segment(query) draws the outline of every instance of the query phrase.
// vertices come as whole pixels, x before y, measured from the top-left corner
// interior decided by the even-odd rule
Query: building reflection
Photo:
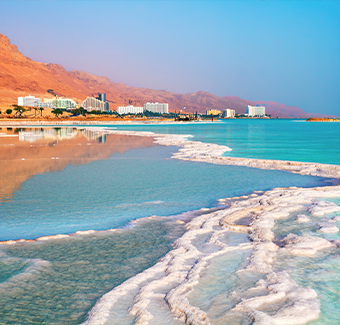
[[[20,189],[22,183],[35,175],[47,172],[54,172],[62,170],[69,164],[75,165],[86,164],[95,160],[106,159],[116,152],[121,153],[131,149],[147,147],[154,145],[152,138],[121,135],[106,134],[98,131],[78,128],[67,128],[0,128],[0,202],[10,200],[14,192]]]

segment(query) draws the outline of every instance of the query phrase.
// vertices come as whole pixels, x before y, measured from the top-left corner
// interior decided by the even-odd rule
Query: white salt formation
[[[102,133],[104,132],[114,134],[137,136],[152,137],[155,139],[155,143],[168,146],[177,146],[181,148],[173,156],[173,158],[200,162],[205,162],[224,165],[233,165],[250,167],[262,169],[282,170],[303,175],[308,175],[333,178],[340,178],[340,166],[336,165],[316,163],[300,162],[276,160],[228,157],[222,156],[225,152],[233,150],[226,146],[195,141],[190,141],[187,139],[193,136],[189,135],[163,134],[156,134],[152,132],[140,131],[135,131],[113,130],[108,128],[88,127],[88,129],[94,132]]]
[[[300,214],[298,215],[297,215],[295,219],[298,223],[302,223],[309,222],[310,220],[306,215]]]
[[[156,324],[162,317],[159,313],[166,315],[166,310],[172,314],[173,321],[169,323],[204,324],[215,324],[207,312],[191,304],[188,298],[200,280],[201,272],[207,269],[211,260],[218,256],[239,250],[252,250],[248,265],[237,272],[259,272],[265,274],[264,278],[256,283],[256,287],[235,293],[242,298],[231,311],[242,313],[253,320],[254,324],[304,324],[319,317],[320,308],[316,293],[313,289],[299,287],[286,272],[273,272],[273,265],[278,250],[293,255],[308,256],[324,250],[334,249],[336,244],[317,236],[298,236],[290,233],[283,239],[281,248],[273,242],[275,238],[273,231],[275,220],[289,217],[295,211],[310,210],[321,197],[340,197],[340,186],[329,187],[306,189],[274,189],[265,193],[260,197],[252,197],[248,199],[230,202],[230,207],[196,217],[187,224],[187,232],[174,243],[174,249],[164,256],[156,265],[128,280],[102,297],[89,314],[85,324],[115,324],[115,311],[121,310],[120,303],[121,299],[127,299],[130,305],[126,312],[126,317],[134,316],[134,324]],[[229,246],[224,236],[230,232],[249,235],[251,242],[245,242],[235,246]],[[329,211],[329,205],[318,204],[319,213],[323,207],[325,216]],[[239,219],[249,218],[250,222],[246,225],[238,224]],[[207,239],[203,242],[199,240],[202,236]],[[156,316],[155,306],[159,306]],[[228,312],[225,317],[228,324]]]
[[[316,293],[313,289],[300,287],[292,280],[287,272],[275,272],[273,267],[278,252],[292,255],[311,256],[322,250],[325,255],[340,245],[340,241],[331,241],[320,237],[323,232],[335,231],[337,227],[330,222],[325,222],[320,225],[319,236],[301,236],[289,233],[279,244],[276,240],[273,230],[276,220],[289,217],[298,211],[305,214],[298,214],[295,218],[298,223],[309,222],[309,214],[314,217],[324,217],[340,210],[339,206],[331,202],[321,201],[325,198],[340,197],[340,186],[318,188],[300,189],[295,187],[274,189],[263,194],[259,191],[247,197],[227,199],[220,199],[221,204],[227,202],[230,206],[221,210],[206,213],[193,219],[186,225],[188,231],[174,243],[174,249],[167,254],[152,267],[126,281],[102,297],[90,312],[87,319],[83,324],[182,324],[214,324],[214,317],[205,310],[190,303],[190,295],[199,283],[202,272],[206,272],[211,260],[234,251],[245,250],[251,251],[250,262],[236,273],[263,274],[263,278],[257,282],[255,288],[240,289],[230,293],[230,297],[239,297],[239,301],[225,313],[223,320],[228,325],[232,313],[240,313],[251,319],[256,325],[292,325],[304,324],[318,318],[320,313],[320,305]],[[104,130],[111,133],[154,137],[156,143],[167,146],[172,145],[180,147],[179,151],[172,158],[219,164],[245,166],[258,168],[283,170],[306,175],[340,178],[340,166],[312,163],[238,158],[222,157],[223,152],[232,150],[228,147],[188,140],[189,135],[161,135],[150,132],[113,131]],[[229,245],[225,235],[230,233],[248,234],[249,242],[244,242],[238,245]],[[119,316],[122,321],[117,322],[118,310],[126,310],[126,316]],[[239,220],[250,220],[245,224]],[[198,238],[206,238],[203,242]]]
[[[290,254],[297,255],[313,255],[317,253],[317,251],[332,247],[333,245],[327,240],[320,237],[312,236],[299,236],[292,234],[288,234],[283,240],[284,244],[284,248],[287,249]]]

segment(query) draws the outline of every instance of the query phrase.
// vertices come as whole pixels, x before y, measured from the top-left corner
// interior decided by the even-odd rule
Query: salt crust
[[[336,165],[316,163],[289,161],[278,160],[258,159],[228,157],[222,156],[225,152],[233,150],[226,146],[196,141],[191,141],[187,140],[193,135],[159,134],[151,132],[141,131],[134,131],[114,130],[103,127],[87,127],[90,131],[112,134],[151,137],[155,138],[155,143],[167,146],[177,146],[181,148],[177,152],[173,154],[173,158],[177,159],[211,163],[223,165],[233,165],[250,167],[262,169],[282,170],[303,175],[308,175],[332,178],[340,178],[340,166]]]
[[[329,214],[340,211],[340,207],[336,205],[336,204],[332,202],[321,201],[313,204],[309,209],[309,213],[310,213],[315,216],[321,217],[325,215],[325,214]]]
[[[229,208],[198,216],[187,224],[188,231],[174,243],[174,249],[164,256],[152,267],[129,279],[106,294],[100,299],[89,313],[87,319],[83,324],[110,324],[110,311],[114,309],[120,298],[132,292],[137,292],[129,311],[135,318],[134,324],[148,324],[153,317],[147,307],[153,302],[166,301],[172,313],[179,321],[189,324],[210,324],[208,315],[197,307],[191,306],[188,297],[193,287],[199,283],[200,273],[214,257],[236,250],[244,250],[253,249],[249,264],[243,272],[255,271],[266,274],[265,279],[259,281],[254,289],[260,288],[266,290],[268,294],[241,300],[234,308],[247,314],[257,325],[284,324],[302,324],[318,318],[320,308],[316,293],[313,289],[300,288],[286,272],[273,272],[272,265],[278,250],[284,250],[292,254],[303,251],[310,253],[334,246],[325,240],[315,248],[315,237],[310,238],[288,235],[284,241],[284,247],[280,248],[273,242],[274,236],[272,229],[277,218],[287,217],[294,211],[300,211],[309,205],[311,214],[321,216],[337,211],[334,204],[316,202],[321,197],[340,197],[340,186],[318,188],[300,189],[294,187],[286,189],[276,189],[266,192],[261,197],[253,197],[239,201],[232,202]],[[283,170],[306,175],[340,178],[340,166],[311,163],[224,157],[222,153],[232,150],[228,147],[188,140],[189,135],[161,135],[150,132],[138,132],[111,130],[106,133],[154,137],[156,144],[181,147],[172,157],[178,159],[229,165],[235,165],[267,169]],[[223,235],[228,231],[248,233],[252,242],[229,247],[223,240]],[[203,253],[192,243],[196,237],[203,234],[209,235],[209,243],[215,247],[210,253]],[[284,303],[275,313],[268,314],[264,311],[265,307],[277,302]],[[248,226],[233,224],[238,220],[245,217],[250,217],[251,221]],[[105,129],[90,128],[94,131],[101,131]]]
[[[306,210],[322,197],[340,197],[340,186],[303,189],[293,188],[289,189],[281,188],[271,190],[258,197],[251,197],[247,199],[230,202],[230,207],[199,216],[191,220],[186,226],[187,232],[174,243],[174,249],[167,254],[152,267],[139,274],[123,283],[102,297],[90,312],[87,319],[83,324],[115,324],[110,315],[119,301],[120,297],[132,295],[131,305],[129,311],[135,318],[134,324],[149,324],[153,317],[148,307],[165,301],[174,316],[180,322],[190,324],[211,324],[206,312],[190,304],[188,297],[194,286],[198,284],[201,271],[206,268],[210,260],[222,254],[240,249],[247,250],[253,248],[249,263],[246,268],[237,272],[258,272],[266,274],[265,278],[259,281],[254,289],[249,289],[256,294],[251,298],[242,298],[243,293],[239,291],[240,301],[234,308],[235,311],[243,312],[253,319],[254,324],[304,324],[309,321],[317,319],[320,313],[320,308],[316,293],[313,289],[299,287],[286,272],[274,272],[272,268],[273,262],[279,249],[288,254],[307,255],[315,254],[319,250],[336,246],[329,241],[320,237],[289,235],[283,239],[281,248],[273,242],[274,238],[273,228],[276,219],[288,217],[295,211]],[[227,231],[248,233],[252,243],[244,243],[237,246],[228,246],[222,238]],[[206,234],[209,238],[208,242],[215,248],[204,254],[194,243],[197,236]],[[237,225],[236,221],[246,217],[251,219],[249,225]],[[269,314],[264,311],[272,305],[278,305],[278,310]],[[256,295],[258,289],[266,290],[267,294]],[[326,210],[330,205],[325,205]]]
[[[298,215],[297,215],[295,219],[298,223],[302,223],[309,222],[310,220],[306,215],[300,214]]]
[[[299,236],[292,234],[288,234],[283,240],[284,244],[284,248],[288,250],[290,254],[295,255],[313,255],[317,253],[317,251],[332,247],[334,246],[327,240],[320,237],[310,236]]]
[[[260,272],[266,274],[265,279],[260,280],[255,288],[249,290],[265,289],[268,294],[241,300],[233,309],[246,313],[257,325],[304,324],[319,317],[320,307],[316,292],[312,289],[302,288],[297,285],[286,272],[273,272],[272,265],[278,251],[283,250],[290,254],[307,255],[315,254],[318,250],[333,247],[339,243],[333,243],[319,237],[288,235],[283,241],[284,247],[280,248],[273,242],[274,238],[273,230],[275,219],[288,217],[292,212],[304,210],[309,206],[309,213],[316,216],[321,216],[340,210],[334,203],[318,201],[321,197],[340,197],[340,186],[318,188],[300,189],[293,187],[286,189],[279,188],[266,192],[260,197],[250,196],[246,199],[232,202],[229,208],[197,217],[187,224],[188,231],[174,243],[174,250],[168,253],[152,267],[130,279],[103,296],[90,312],[87,319],[83,324],[110,324],[110,313],[121,296],[139,290],[130,308],[130,313],[135,316],[135,324],[148,324],[153,317],[148,308],[151,302],[165,300],[174,316],[181,322],[189,324],[210,324],[208,315],[197,307],[191,306],[187,297],[194,286],[198,284],[200,273],[207,265],[209,260],[219,255],[235,250],[253,248],[249,264],[242,272]],[[322,164],[268,160],[222,157],[223,152],[232,150],[228,147],[188,140],[189,135],[161,135],[150,132],[114,131],[108,133],[155,137],[155,143],[168,146],[172,145],[181,147],[172,157],[177,159],[269,169],[284,170],[305,175],[340,178],[340,166]],[[230,247],[221,239],[225,231],[248,233],[252,242]],[[209,242],[219,248],[209,253],[203,253],[192,242],[197,236],[207,233],[210,237]],[[280,307],[276,312],[266,313],[264,307],[280,303]],[[236,220],[248,217],[251,221],[248,226],[234,224]],[[164,287],[168,290],[164,295]],[[243,198],[232,198],[236,200]]]

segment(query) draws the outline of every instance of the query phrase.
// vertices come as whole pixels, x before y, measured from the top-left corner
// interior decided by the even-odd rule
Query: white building
[[[169,110],[168,109],[168,104],[166,103],[151,103],[147,102],[149,103],[144,104],[144,111],[148,111],[156,113],[164,114],[168,114]]]
[[[108,103],[97,98],[91,97],[87,97],[87,99],[83,102],[82,107],[87,110],[89,111],[96,110],[104,111],[108,111]]]
[[[265,107],[263,106],[255,106],[247,105],[247,115],[250,116],[265,116]]]
[[[31,95],[23,97],[18,97],[18,106],[38,107],[49,107],[54,108],[54,106],[50,103],[41,101],[43,100],[39,98],[35,98],[35,96],[29,96]]]
[[[235,116],[235,110],[229,109],[230,108],[226,109],[223,112],[222,117],[229,118],[234,118]]]
[[[124,114],[142,114],[143,112],[143,107],[135,107],[132,105],[127,105],[129,106],[125,106],[117,107],[117,113],[121,115]]]
[[[77,107],[77,103],[73,100],[68,98],[62,98],[56,97],[56,98],[51,100],[51,103],[56,107],[59,109],[68,109],[66,110],[72,109]]]

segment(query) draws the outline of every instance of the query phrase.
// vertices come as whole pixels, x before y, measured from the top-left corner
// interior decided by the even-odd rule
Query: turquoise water
[[[270,171],[241,167],[178,161],[169,157],[177,148],[157,146],[129,150],[121,153],[114,153],[107,158],[69,164],[64,168],[51,172],[39,172],[25,180],[11,197],[0,204],[0,239],[32,239],[41,236],[75,232],[79,230],[121,228],[115,232],[106,232],[45,242],[23,243],[0,247],[0,324],[77,324],[85,319],[86,315],[100,296],[128,278],[152,265],[171,248],[172,241],[183,233],[183,227],[173,222],[183,213],[206,207],[218,206],[217,199],[248,194],[256,190],[267,190],[275,187],[298,186],[308,187],[330,184],[322,178],[304,176],[278,171]],[[131,126],[113,126],[120,129],[143,130],[161,133],[193,134],[195,140],[226,145],[233,149],[228,155],[248,157],[310,161],[340,164],[339,139],[340,123],[313,123],[285,120],[229,120],[218,123],[198,124]],[[205,291],[193,298],[198,305],[212,310],[217,315],[226,311],[218,303],[220,298],[231,304],[220,289],[215,293]],[[235,276],[225,277],[228,272],[234,272],[244,259],[244,254],[240,253],[232,256],[233,265],[224,265],[225,259],[216,260],[211,266],[215,271],[220,270],[218,277],[225,280],[225,287],[235,280]],[[327,311],[334,307],[334,299],[339,296],[337,291],[327,291],[325,286],[316,289],[322,297],[322,309]],[[324,260],[320,258],[317,265],[320,269],[338,267],[332,258]],[[135,227],[129,221],[154,215],[167,217],[143,221]],[[203,285],[212,282],[218,289],[218,278],[212,280],[207,272]],[[104,150],[106,143],[101,143],[96,148]],[[300,280],[309,272],[307,266]],[[339,283],[335,274],[333,286]],[[327,318],[323,324],[332,324]]]
[[[115,232],[92,235],[71,237],[66,239],[43,242],[22,243],[11,246],[0,247],[0,324],[78,324],[85,320],[86,314],[93,306],[96,300],[117,285],[152,265],[169,250],[174,239],[183,234],[184,230],[182,226],[162,220],[140,222],[136,227]]]
[[[321,314],[318,320],[308,323],[312,325],[337,325],[340,321],[340,311],[338,307],[340,292],[339,286],[340,280],[340,257],[338,248],[329,248],[321,251],[314,256],[294,256],[287,254],[279,254],[275,264],[277,270],[286,270],[297,284],[306,288],[313,288],[317,293],[321,303]],[[297,213],[286,219],[277,221],[274,229],[276,237],[279,240],[290,233],[293,233],[302,236],[316,236],[332,240],[340,240],[340,233],[326,234],[318,232],[319,227],[318,223],[328,221],[335,215],[339,215],[339,213],[335,213],[327,215],[322,218],[318,217],[314,217],[304,212],[311,220],[306,223],[300,223],[294,222],[294,217]],[[335,198],[327,200],[335,203],[340,204],[340,200]],[[335,225],[340,228],[340,222],[336,222]]]
[[[122,154],[115,153],[108,159],[95,161],[88,164],[77,166],[69,165],[62,171],[37,175],[27,180],[15,194],[11,201],[3,202],[1,208],[1,219],[0,240],[19,239],[34,239],[40,236],[71,233],[81,230],[103,230],[125,226],[132,220],[153,215],[167,216],[214,205],[218,198],[237,196],[257,190],[266,190],[276,187],[300,186],[305,187],[325,185],[323,178],[303,176],[280,171],[271,171],[232,166],[224,166],[202,163],[184,162],[169,158],[174,149],[167,147],[153,147],[142,149],[135,149]]]
[[[335,164],[340,164],[340,123],[324,122],[307,122],[303,120],[284,120],[280,119],[266,120],[233,119],[224,121],[202,124],[196,123],[176,125],[169,124],[164,126],[156,125],[120,126],[114,126],[119,129],[152,131],[158,133],[190,134],[194,136],[194,140],[211,143],[216,143],[230,147],[233,150],[224,154],[228,156],[267,159],[272,159]]]

